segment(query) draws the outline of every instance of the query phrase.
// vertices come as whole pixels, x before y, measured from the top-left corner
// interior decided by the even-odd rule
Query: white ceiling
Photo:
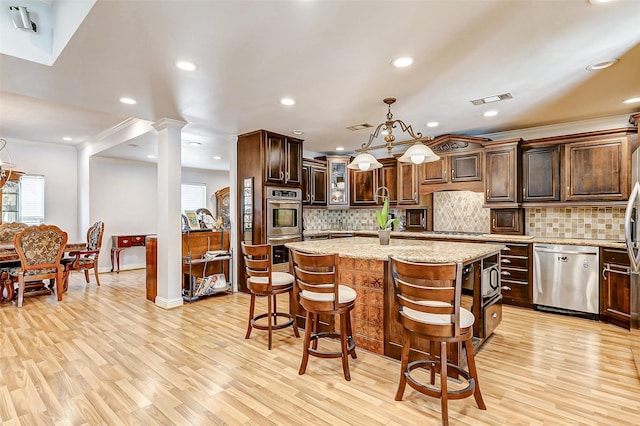
[[[382,98],[397,97],[392,113],[426,136],[453,133],[476,135],[514,129],[627,114],[640,110],[640,104],[622,104],[624,98],[640,96],[640,1],[632,0],[595,5],[586,0],[544,1],[537,0],[379,1],[97,1],[77,30],[63,29],[73,35],[51,67],[3,53],[0,57],[0,138],[76,144],[88,141],[130,117],[153,121],[166,117],[187,121],[182,140],[202,142],[198,147],[183,145],[183,166],[226,170],[233,136],[261,128],[290,135],[295,128],[304,131],[305,151],[332,152],[339,145],[351,152],[369,139],[372,128],[353,132],[345,128],[360,123],[380,124],[387,111]],[[155,138],[150,133],[99,154],[145,161],[145,155],[155,150]],[[470,100],[510,92],[513,99],[481,106],[471,105]],[[403,70],[391,67],[391,59],[403,55],[414,56],[416,64]],[[598,71],[586,71],[586,66],[611,58],[621,59],[614,67]],[[181,71],[173,65],[182,58],[199,64],[196,72]],[[16,39],[28,37],[32,44],[39,35],[12,28]],[[295,98],[297,105],[286,107],[278,102],[284,96]],[[117,100],[124,96],[136,98],[137,105],[124,105]],[[480,114],[489,109],[498,109],[499,115],[489,119]],[[0,8],[27,2],[0,0]],[[13,40],[3,36],[0,45],[2,53]],[[429,121],[440,122],[439,128],[426,128]],[[1,12],[2,28],[11,24]],[[59,7],[63,0],[53,0],[50,7]],[[62,136],[73,137],[73,142],[63,142]],[[219,161],[211,159],[217,153],[225,158]]]

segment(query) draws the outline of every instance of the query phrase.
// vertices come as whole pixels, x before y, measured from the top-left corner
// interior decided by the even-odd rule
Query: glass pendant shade
[[[364,171],[377,169],[382,167],[382,164],[376,160],[377,159],[370,154],[366,153],[359,153],[354,159],[347,167],[350,169],[358,169]]]
[[[440,159],[440,157],[434,153],[431,149],[422,143],[418,142],[409,148],[402,156],[398,158],[398,161],[403,162],[411,162],[415,164],[419,164],[429,162],[436,161]]]

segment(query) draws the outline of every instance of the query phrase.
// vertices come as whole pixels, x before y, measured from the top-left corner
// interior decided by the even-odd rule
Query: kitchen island
[[[478,344],[488,337],[501,320],[501,296],[484,301],[481,292],[481,281],[483,265],[490,263],[500,265],[500,252],[504,246],[499,244],[471,243],[399,239],[391,239],[388,246],[381,246],[377,238],[363,237],[354,237],[325,240],[315,240],[287,243],[285,247],[309,253],[322,254],[336,253],[340,256],[339,271],[339,283],[354,288],[357,293],[356,306],[352,314],[353,331],[357,346],[378,354],[382,354],[398,359],[400,358],[402,327],[398,321],[392,281],[389,275],[389,264],[388,257],[392,255],[408,261],[437,263],[458,262],[470,267],[466,279],[472,283],[473,293],[472,311],[476,319],[474,326],[474,336]],[[427,342],[419,342],[416,346],[426,352]],[[304,311],[296,311],[302,319]]]

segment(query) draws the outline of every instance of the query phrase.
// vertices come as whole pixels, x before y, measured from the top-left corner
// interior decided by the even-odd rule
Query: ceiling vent
[[[496,95],[478,99],[470,101],[472,104],[477,106],[479,105],[483,105],[489,103],[501,101],[508,99],[512,99],[512,95],[510,93],[506,93],[504,94]]]
[[[30,30],[37,33],[37,26],[35,22],[31,21],[29,12],[26,7],[22,6],[9,6],[9,9],[12,21],[15,28],[24,29]]]
[[[346,127],[346,129],[353,131],[355,131],[373,127],[374,126],[368,123],[362,123],[364,124],[359,124]]]

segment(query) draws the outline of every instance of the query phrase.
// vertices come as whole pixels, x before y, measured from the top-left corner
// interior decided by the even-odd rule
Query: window
[[[19,203],[20,221],[32,225],[38,225],[44,223],[44,176],[38,175],[22,175],[20,179]]]
[[[206,207],[206,184],[181,184],[181,211],[190,210],[195,210]]]

